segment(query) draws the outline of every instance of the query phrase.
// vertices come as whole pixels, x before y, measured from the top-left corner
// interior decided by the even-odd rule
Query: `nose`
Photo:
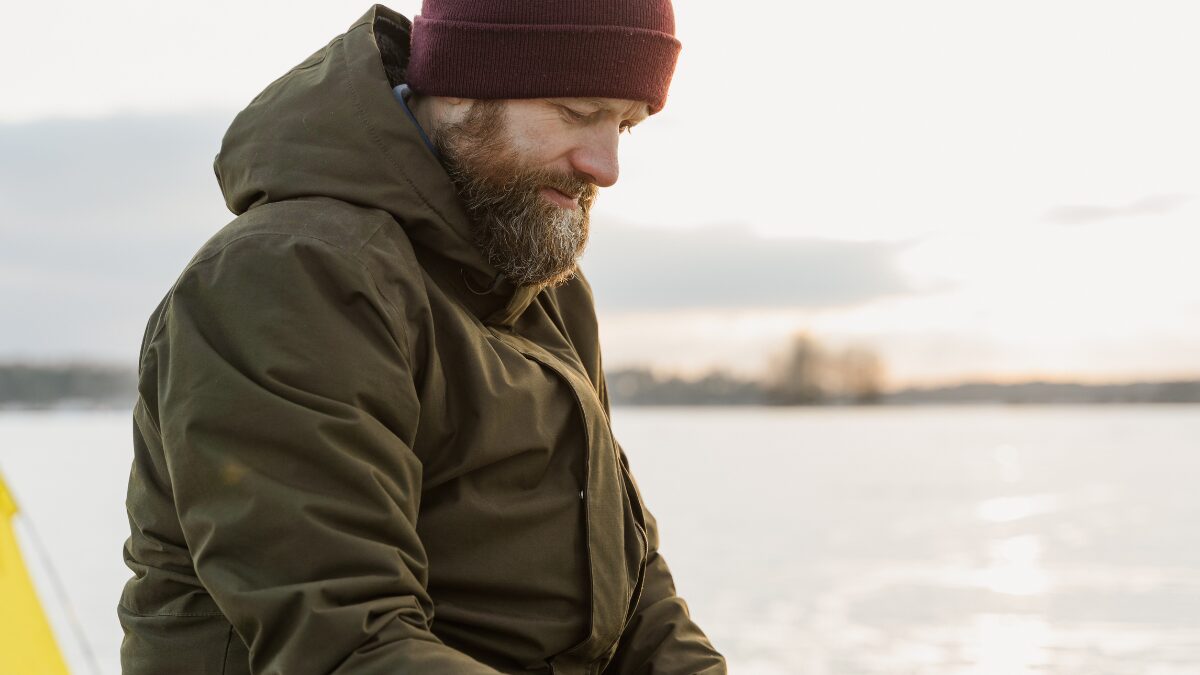
[[[598,129],[595,133],[591,134],[575,148],[570,157],[572,168],[577,175],[599,187],[609,187],[616,183],[619,175],[618,149],[619,133]]]

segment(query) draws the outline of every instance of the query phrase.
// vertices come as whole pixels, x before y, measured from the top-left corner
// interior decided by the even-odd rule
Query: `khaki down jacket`
[[[236,218],[201,248],[149,319],[141,351],[125,560],[133,573],[119,602],[125,675],[345,673],[351,675],[546,673],[724,674],[724,661],[690,618],[658,549],[656,528],[611,429],[591,292],[583,276],[556,288],[514,287],[503,280],[470,243],[468,223],[451,182],[392,93],[382,64],[380,42],[389,39],[403,59],[410,25],[405,18],[377,5],[345,33],[270,85],[232,122],[215,165],[221,188]]]

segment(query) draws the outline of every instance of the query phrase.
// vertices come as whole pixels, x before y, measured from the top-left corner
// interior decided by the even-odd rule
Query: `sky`
[[[584,270],[596,290],[606,364],[695,373],[713,367],[758,374],[794,333],[805,332],[832,347],[864,346],[881,353],[893,384],[928,384],[976,378],[1118,380],[1200,376],[1200,233],[1200,88],[1196,88],[1200,8],[1189,2],[796,2],[680,0],[675,3],[681,54],[667,107],[622,140],[620,181],[598,199]],[[349,2],[62,2],[49,11],[35,3],[6,3],[0,14],[0,36],[8,55],[0,71],[0,359],[134,361],[145,320],[196,248],[229,219],[210,169],[224,127],[260,89],[350,25],[368,6]],[[409,16],[419,12],[419,1],[389,5]]]

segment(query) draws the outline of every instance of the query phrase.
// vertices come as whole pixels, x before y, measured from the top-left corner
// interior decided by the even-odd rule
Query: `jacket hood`
[[[321,196],[390,212],[414,243],[456,263],[462,269],[464,282],[472,292],[502,300],[487,317],[489,322],[512,324],[542,287],[515,287],[492,267],[472,243],[469,222],[452,182],[394,96],[384,69],[378,37],[381,31],[390,31],[406,62],[411,21],[382,5],[374,5],[345,32],[271,84],[237,115],[224,137],[213,167],[228,208],[238,216],[260,205],[296,198]]]

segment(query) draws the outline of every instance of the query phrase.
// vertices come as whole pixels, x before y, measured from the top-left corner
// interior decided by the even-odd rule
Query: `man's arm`
[[[618,444],[622,464],[634,485],[646,521],[648,558],[642,593],[634,614],[623,632],[616,654],[604,671],[604,675],[725,675],[727,671],[725,659],[711,644],[701,629],[692,621],[685,601],[677,595],[672,576],[665,560],[658,551],[659,541],[657,522],[647,508],[629,468],[628,459]],[[605,410],[611,418],[611,408],[602,368],[597,364],[599,373],[599,395]]]
[[[725,675],[727,671],[725,660],[691,618],[685,601],[677,595],[672,576],[665,560],[658,551],[659,540],[656,520],[643,504],[643,512],[646,518],[648,558],[642,595],[633,616],[624,631],[615,656],[605,670],[605,675]],[[622,449],[621,458],[627,469],[627,460]]]
[[[193,264],[179,280],[145,358],[158,360],[159,424],[178,517],[200,581],[249,648],[251,671],[257,674],[332,673],[411,673],[496,675],[496,671],[447,646],[431,633],[432,603],[426,591],[427,558],[415,528],[421,491],[422,465],[411,449],[419,408],[400,312],[380,294],[368,272],[351,253],[308,236],[256,233],[239,239]]]

